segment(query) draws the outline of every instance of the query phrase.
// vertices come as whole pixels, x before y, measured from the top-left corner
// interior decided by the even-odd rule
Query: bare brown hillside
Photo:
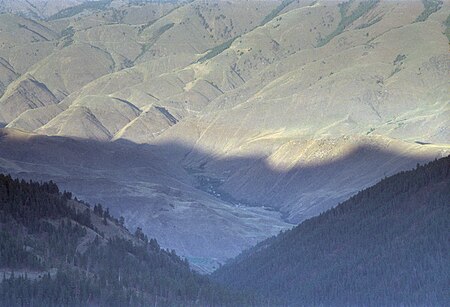
[[[0,141],[0,168],[21,176],[53,179],[91,201],[107,201],[115,205],[114,210],[158,238],[162,245],[176,248],[192,258],[224,260],[261,239],[325,210],[384,177],[424,161],[446,155],[450,152],[448,74],[450,66],[449,45],[449,2],[433,0],[415,1],[208,1],[145,3],[120,0],[85,6],[80,1],[25,17],[18,16],[18,8],[0,16],[0,124],[6,128]],[[227,242],[217,255],[210,253],[219,237]],[[99,171],[86,161],[103,164]],[[117,161],[110,156],[111,151],[122,157]],[[65,151],[69,143],[77,155]],[[16,138],[22,141],[13,150]]]

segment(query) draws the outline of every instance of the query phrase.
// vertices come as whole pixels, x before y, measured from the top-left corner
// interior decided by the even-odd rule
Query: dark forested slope
[[[139,228],[133,236],[123,225],[123,219],[116,219],[110,216],[108,211],[97,205],[91,210],[87,204],[72,199],[72,195],[67,192],[61,193],[55,183],[42,183],[14,180],[9,176],[0,175],[0,274],[0,306],[173,306],[210,306],[245,305],[249,302],[232,295],[206,278],[191,271],[187,262],[168,250],[161,249],[155,239],[148,240]]]
[[[289,305],[402,305],[450,305],[450,156],[385,179],[374,186],[363,191],[331,210],[304,222],[295,228],[259,244],[213,274],[216,280],[240,289],[250,289],[267,296],[269,301],[282,301]]]

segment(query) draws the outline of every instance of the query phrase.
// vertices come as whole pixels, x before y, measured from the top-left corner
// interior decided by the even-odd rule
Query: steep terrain
[[[214,278],[237,289],[250,289],[266,296],[271,302],[278,301],[294,306],[322,305],[327,306],[358,305],[370,306],[403,305],[429,305],[444,306],[448,303],[449,251],[448,231],[450,226],[450,156],[382,180],[374,186],[362,191],[336,207],[314,218],[305,221],[295,228],[280,235],[262,242],[221,268],[213,274]]]
[[[188,263],[180,258],[172,251],[161,249],[155,239],[148,239],[139,227],[133,236],[123,225],[124,219],[116,219],[110,215],[109,210],[97,204],[93,209],[87,204],[72,200],[71,193],[64,191],[62,194],[53,182],[43,183],[19,181],[0,174],[0,271],[4,275],[0,287],[0,306],[147,306],[151,305],[170,306],[181,305],[186,306],[211,305],[230,306],[248,304],[246,298],[231,293],[190,270]]]
[[[183,255],[208,262],[214,258],[220,262],[261,239],[316,215],[384,177],[450,153],[448,72],[450,68],[449,46],[449,1],[428,0],[418,1],[200,1],[149,2],[121,1],[65,2],[67,7],[56,12],[21,17],[11,14],[0,15],[0,126],[6,126],[0,146],[0,169],[25,178],[52,179],[92,202],[109,202],[111,210],[160,239],[162,245],[175,248]],[[226,238],[223,248],[218,247],[217,238]],[[73,146],[73,156],[61,144]],[[122,157],[118,161],[111,157],[111,151]],[[145,167],[159,170],[150,174]]]
[[[78,6],[88,1],[84,0],[65,0],[61,1],[37,0],[0,0],[0,13],[12,13],[25,16],[36,18],[45,18],[57,13],[62,10]]]
[[[125,217],[127,225],[132,228],[141,227],[145,233],[157,238],[162,247],[176,249],[177,253],[188,258],[194,266],[209,271],[217,267],[217,262],[221,263],[237,254],[243,249],[251,246],[267,237],[292,226],[282,220],[278,212],[259,207],[241,207],[222,201],[210,194],[196,188],[196,183],[183,168],[165,161],[165,152],[183,152],[187,149],[175,144],[165,147],[132,144],[119,142],[113,143],[103,143],[59,137],[47,137],[22,133],[10,130],[1,130],[0,135],[0,172],[11,173],[21,178],[37,180],[52,178],[64,189],[70,189],[80,198],[94,204],[99,203],[108,204],[113,214]]]

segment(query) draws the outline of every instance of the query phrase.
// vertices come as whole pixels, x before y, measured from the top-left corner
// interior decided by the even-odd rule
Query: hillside
[[[9,176],[0,175],[0,271],[3,277],[0,287],[0,306],[146,306],[153,305],[164,306],[233,305],[247,304],[244,297],[233,295],[211,282],[207,278],[192,272],[187,261],[180,258],[172,251],[161,249],[156,240],[148,238],[139,227],[133,236],[124,226],[123,218],[117,219],[111,216],[108,209],[96,204],[92,209],[88,204],[72,199],[72,194],[66,191],[60,192],[58,186],[51,182],[42,183],[13,179]]]
[[[64,0],[58,8],[49,6],[52,1],[36,0],[21,1],[3,0],[0,4],[16,5],[0,16],[0,128],[0,170],[22,178],[53,181],[92,203],[108,203],[115,215],[124,215],[127,222],[157,236],[162,246],[173,248],[208,271],[259,241],[317,215],[385,177],[427,161],[450,155],[450,94],[447,80],[450,60],[448,51],[450,2],[438,0],[386,1],[233,0],[157,1],[114,0],[100,1]],[[25,14],[32,3],[34,13]],[[329,180],[338,176],[346,180]]]
[[[135,5],[141,5],[154,2],[163,3],[174,3],[177,1],[167,0],[60,0],[56,1],[52,0],[0,0],[0,13],[10,13],[38,20],[53,20],[70,17],[80,14],[84,14],[98,11],[102,9],[134,4]]]
[[[88,0],[62,0],[58,1],[38,0],[0,0],[0,13],[12,13],[29,17],[34,18],[46,18],[51,16],[61,11],[70,9],[70,8],[79,6]]]
[[[0,130],[0,172],[13,173],[18,177],[28,180],[44,180],[51,177],[62,189],[71,190],[77,196],[94,204],[100,203],[109,205],[112,214],[125,217],[126,225],[133,229],[140,227],[146,232],[155,236],[162,247],[176,250],[178,254],[188,258],[191,263],[209,271],[217,267],[217,264],[237,255],[242,249],[253,245],[271,235],[277,234],[280,230],[288,228],[293,225],[282,221],[279,213],[262,208],[238,206],[224,201],[202,190],[198,189],[186,170],[168,162],[164,158],[168,152],[183,152],[187,149],[175,144],[166,148],[117,142],[111,143],[103,143],[59,137],[50,137],[21,133],[15,130]]]
[[[450,267],[448,232],[450,228],[450,156],[384,179],[317,217],[305,221],[293,229],[270,239],[245,252],[213,274],[214,279],[237,289],[253,290],[266,296],[269,301],[282,302],[294,306],[324,305],[329,306],[360,305],[368,306],[409,305],[425,305],[444,306],[448,304]]]

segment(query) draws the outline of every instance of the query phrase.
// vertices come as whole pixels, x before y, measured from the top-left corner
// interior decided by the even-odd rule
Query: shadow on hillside
[[[295,167],[287,171],[273,170],[261,156],[235,157],[219,159],[208,153],[192,149],[183,144],[173,143],[157,145],[143,145],[124,140],[113,142],[101,142],[60,137],[35,136],[28,138],[22,137],[7,129],[1,129],[0,134],[0,171],[22,178],[38,180],[53,180],[63,188],[71,191],[92,203],[101,202],[109,205],[116,214],[121,214],[123,210],[139,209],[139,205],[148,204],[144,192],[138,190],[148,186],[156,187],[166,194],[175,193],[179,190],[203,192],[235,206],[264,206],[269,210],[280,211],[287,222],[298,223],[307,218],[318,214],[344,200],[356,192],[375,183],[384,177],[434,158],[433,156],[409,156],[364,145],[337,159],[320,164]]]
[[[45,181],[52,180],[63,190],[67,190],[91,204],[102,203],[104,207],[109,207],[112,215],[125,217],[126,224],[132,231],[138,226],[151,237],[155,237],[163,248],[175,249],[177,253],[188,258],[195,266],[207,271],[212,271],[221,263],[262,240],[336,205],[358,191],[377,182],[384,177],[402,170],[413,168],[417,163],[433,159],[433,156],[421,157],[407,156],[369,146],[362,146],[337,159],[316,165],[306,165],[285,171],[274,170],[262,156],[218,158],[209,153],[200,151],[178,143],[154,145],[142,145],[123,140],[112,143],[61,137],[33,136],[9,129],[0,129],[0,171],[19,178]]]

